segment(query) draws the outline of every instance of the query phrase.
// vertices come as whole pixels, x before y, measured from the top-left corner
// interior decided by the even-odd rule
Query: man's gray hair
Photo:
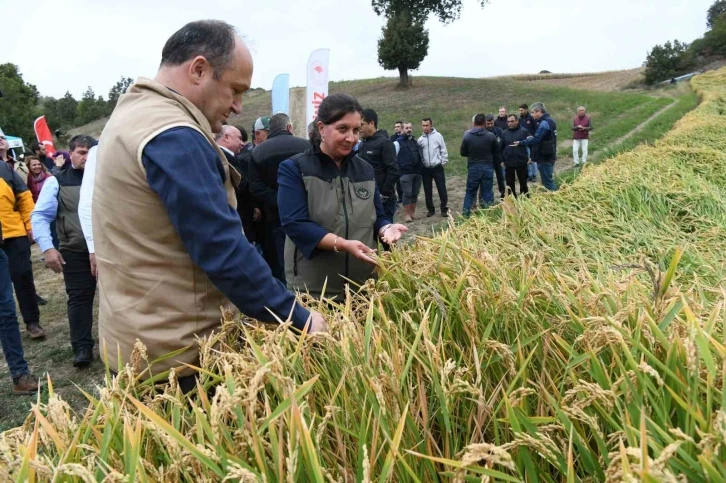
[[[530,107],[530,111],[535,111],[546,112],[545,105],[541,102],[534,102]]]
[[[209,63],[213,69],[215,78],[219,79],[230,64],[236,44],[237,35],[234,27],[226,22],[215,20],[201,20],[188,23],[172,35],[167,41],[162,50],[161,66],[177,66],[198,56],[203,56]]]
[[[220,131],[220,132],[214,134],[214,141],[217,142],[226,134],[232,129],[237,129],[236,127],[229,125],[223,125],[221,130]]]
[[[270,118],[269,127],[271,132],[275,131],[286,130],[288,125],[292,125],[291,119],[287,114],[283,113],[277,113]]]

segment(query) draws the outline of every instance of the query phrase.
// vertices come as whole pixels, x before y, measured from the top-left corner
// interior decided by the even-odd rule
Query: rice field
[[[447,481],[467,482],[726,481],[726,345],[723,327],[726,304],[726,69],[697,77],[691,82],[702,103],[653,146],[641,146],[599,165],[586,167],[578,178],[556,193],[537,192],[530,200],[510,200],[436,236],[421,239],[381,256],[380,278],[351,293],[341,306],[301,299],[328,315],[330,334],[297,337],[284,327],[268,327],[227,317],[219,334],[200,342],[202,377],[192,399],[180,394],[173,372],[168,385],[156,385],[146,370],[145,348],[138,344],[129,367],[88,397],[87,411],[76,413],[48,387],[48,397],[34,405],[23,426],[0,434],[0,479],[14,481],[110,481],[424,482]]]

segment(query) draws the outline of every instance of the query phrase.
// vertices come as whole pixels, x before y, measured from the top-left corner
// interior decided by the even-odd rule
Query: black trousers
[[[422,182],[424,190],[426,206],[429,212],[435,212],[435,207],[433,202],[432,181],[435,182],[441,205],[440,207],[442,214],[448,212],[448,199],[444,167],[440,165],[433,168],[428,168],[422,167],[421,170]]]
[[[31,259],[30,242],[26,236],[5,239],[2,248],[8,257],[10,275],[22,317],[26,325],[39,323],[40,314],[36,296]]]
[[[96,289],[96,278],[92,275],[88,252],[75,252],[67,250],[60,250],[65,262],[63,272],[68,300],[67,306],[70,331],[71,343],[74,353],[81,348],[92,348],[94,344],[92,336],[93,312],[93,306]]]
[[[501,164],[495,164],[494,169],[496,177],[498,189],[501,197],[504,198],[506,191],[506,187],[505,178],[506,180],[505,172],[505,168],[502,167]]]
[[[515,174],[517,179],[518,177],[520,188],[520,194],[528,195],[528,187],[527,183],[528,179],[528,165],[521,165],[523,166],[511,167],[507,167],[505,172],[506,178],[506,183],[508,188],[516,198],[517,194],[515,187]]]

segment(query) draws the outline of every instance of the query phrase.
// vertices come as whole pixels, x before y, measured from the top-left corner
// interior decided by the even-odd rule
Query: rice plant
[[[351,482],[356,481],[457,482],[726,481],[726,345],[723,327],[726,303],[726,69],[696,77],[691,83],[703,102],[655,146],[643,146],[585,171],[558,193],[537,192],[530,200],[512,200],[441,233],[382,255],[378,282],[369,282],[337,305],[300,298],[328,316],[330,333],[298,337],[287,329],[226,316],[220,332],[200,342],[200,382],[189,399],[180,393],[174,371],[164,385],[147,377],[145,348],[137,343],[131,365],[91,395],[86,413],[76,414],[49,388],[49,400],[37,401],[23,426],[0,435],[0,479],[19,481],[186,481]]]

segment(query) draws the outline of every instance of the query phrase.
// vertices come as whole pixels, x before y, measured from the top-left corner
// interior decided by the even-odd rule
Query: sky
[[[165,40],[187,22],[200,19],[221,19],[233,24],[249,43],[254,59],[253,87],[269,89],[276,74],[290,73],[290,86],[304,86],[307,57],[316,48],[330,48],[330,81],[397,76],[397,72],[383,70],[377,63],[377,43],[385,20],[373,13],[370,0],[319,0],[300,2],[277,0],[254,2],[247,0],[131,0],[109,2],[105,0],[2,0],[0,13],[4,26],[0,40],[0,61],[18,64],[25,80],[37,86],[42,95],[60,97],[68,90],[78,99],[89,85],[103,97],[120,77],[155,76]],[[429,54],[414,75],[481,77],[538,72],[544,69],[554,72],[589,72],[640,67],[651,47],[675,38],[689,42],[705,33],[707,11],[713,0],[494,0],[482,9],[478,0],[464,0],[460,19],[446,26],[433,17],[426,23],[430,36]]]

